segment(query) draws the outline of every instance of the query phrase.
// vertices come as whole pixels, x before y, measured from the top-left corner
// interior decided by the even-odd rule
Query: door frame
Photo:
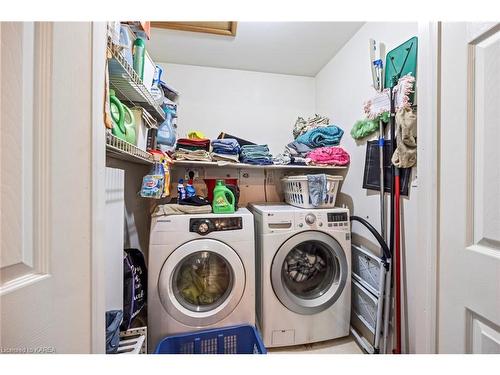
[[[106,148],[103,113],[104,109],[104,96],[106,60],[106,22],[92,22],[91,28],[92,38],[91,56],[92,60],[92,136],[91,167],[92,171],[91,194],[91,215],[92,219],[91,230],[92,242],[91,259],[91,299],[92,333],[91,346],[93,354],[105,354],[105,260],[104,256],[105,246],[104,226],[105,208],[105,182]]]
[[[441,24],[437,22],[418,22],[419,49],[418,54],[418,79],[417,83],[418,97],[418,134],[417,151],[418,157],[417,170],[419,203],[417,211],[417,248],[420,254],[419,261],[415,266],[417,274],[421,275],[420,287],[416,289],[415,352],[431,354],[436,353],[437,349],[438,274],[439,236],[439,179],[440,153],[439,149],[440,139],[440,95],[441,75],[440,71],[441,49],[440,41],[441,33]]]

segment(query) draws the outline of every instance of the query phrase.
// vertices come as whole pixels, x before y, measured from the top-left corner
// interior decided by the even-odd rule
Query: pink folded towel
[[[350,160],[350,156],[343,148],[335,146],[325,147],[317,148],[307,154],[307,158],[310,159],[312,164],[331,165],[337,165],[341,166],[349,164]]]

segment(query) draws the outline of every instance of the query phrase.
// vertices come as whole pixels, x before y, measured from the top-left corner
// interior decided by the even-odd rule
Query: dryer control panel
[[[189,231],[197,233],[201,235],[205,235],[215,231],[241,230],[243,228],[242,221],[242,217],[222,217],[218,218],[191,218],[189,225]]]

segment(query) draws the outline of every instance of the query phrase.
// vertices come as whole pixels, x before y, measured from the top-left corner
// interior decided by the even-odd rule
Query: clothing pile
[[[350,160],[350,156],[343,148],[335,146],[325,147],[317,148],[307,154],[307,157],[310,165],[332,165],[343,166],[349,164]]]
[[[293,133],[295,140],[286,145],[283,153],[277,155],[274,159],[274,164],[319,165],[345,165],[349,163],[349,155],[342,149],[336,147],[340,142],[344,132],[341,128],[330,123],[328,118],[317,114],[306,121],[299,116],[294,126]]]
[[[201,139],[181,138],[177,140],[176,149],[174,155],[175,159],[180,160],[212,161],[209,153],[210,147],[210,139]]]
[[[306,123],[300,116],[295,125],[293,132],[296,139],[285,146],[285,151],[274,159],[275,164],[319,165],[344,165],[349,164],[349,154],[343,149],[337,146],[342,138],[344,131],[336,125],[330,125],[328,118],[317,115],[312,119],[309,119]]]
[[[320,127],[329,125],[329,118],[315,114],[314,118],[308,118],[306,122],[302,117],[298,117],[294,126],[293,133],[294,138],[296,138],[302,134],[312,129]]]
[[[334,125],[329,125],[325,127],[320,127],[312,129],[300,135],[296,139],[296,141],[311,148],[323,147],[328,146],[335,146],[339,144],[343,134],[343,130],[338,127]]]
[[[249,164],[260,165],[273,165],[273,158],[269,151],[268,145],[245,145],[241,147],[240,158],[240,162]]]
[[[212,141],[212,148],[211,157],[213,161],[222,161],[237,162],[239,161],[240,145],[236,139],[228,138],[223,139],[217,139]]]
[[[306,158],[307,154],[312,150],[309,146],[296,142],[298,141],[294,141],[285,146],[285,153],[290,155],[291,159],[291,163],[299,165],[306,165],[308,161]]]
[[[197,253],[188,258],[180,269],[177,285],[180,293],[184,300],[195,306],[204,305],[209,305],[215,303],[224,293],[230,287],[231,277],[230,271],[222,258],[210,255],[207,257],[201,257]]]
[[[317,274],[325,269],[326,265],[325,261],[320,256],[296,248],[285,258],[285,268],[286,272],[291,279],[296,282],[302,282],[313,279]]]

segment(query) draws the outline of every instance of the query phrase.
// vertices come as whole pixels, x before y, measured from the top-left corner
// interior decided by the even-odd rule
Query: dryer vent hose
[[[362,218],[357,216],[351,216],[350,219],[352,221],[356,221],[360,223],[366,227],[372,234],[380,245],[382,249],[384,257],[387,261],[391,259],[391,253],[387,244],[383,238],[379,233],[369,222]]]

